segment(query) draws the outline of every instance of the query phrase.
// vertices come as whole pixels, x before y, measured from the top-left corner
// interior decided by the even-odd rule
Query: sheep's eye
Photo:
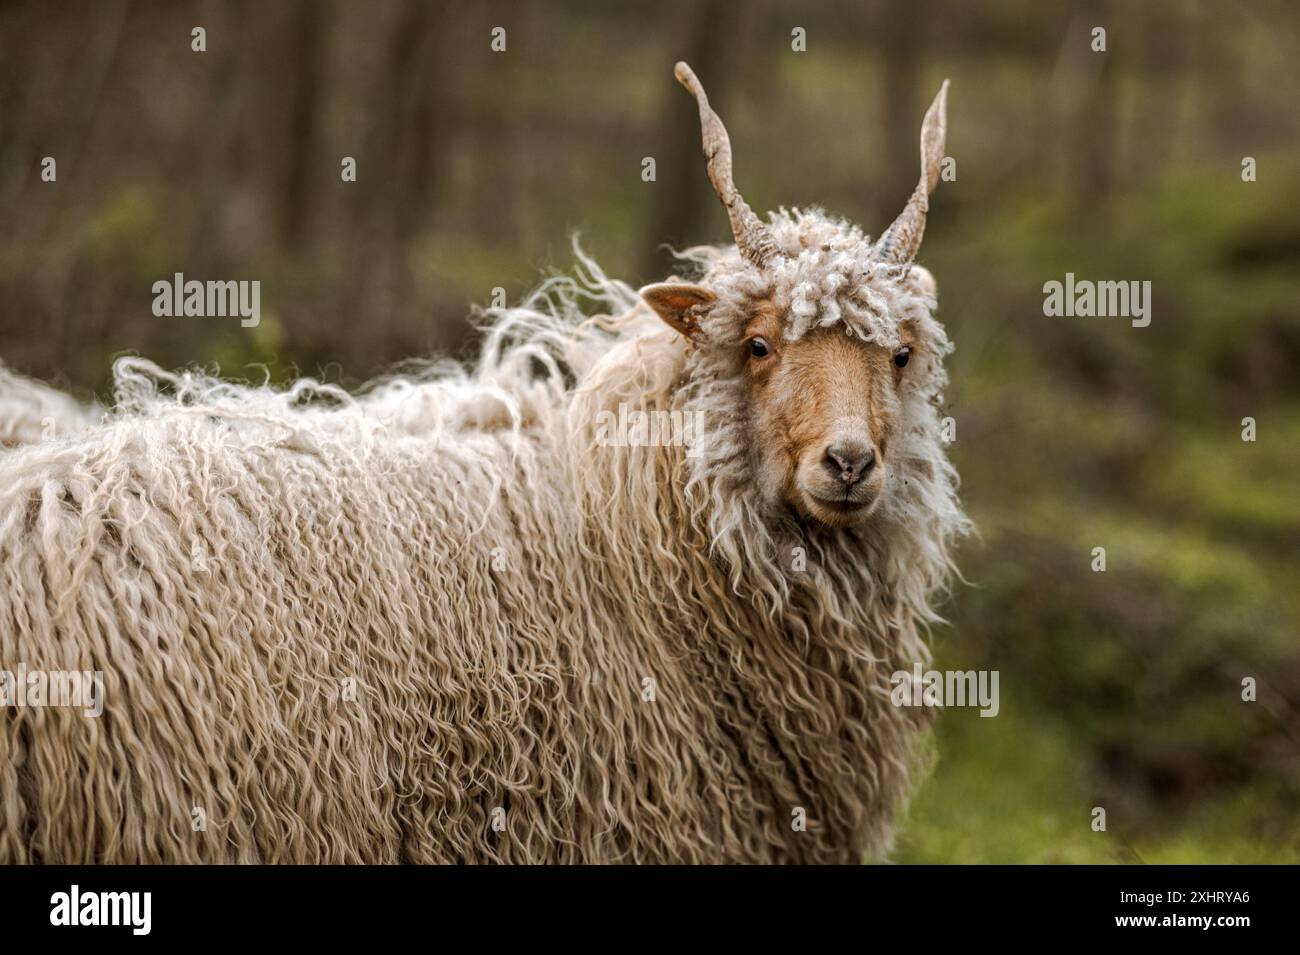
[[[910,355],[910,348],[905,347],[894,356],[894,362],[897,367],[901,368],[907,365]]]
[[[751,356],[757,358],[764,358],[770,354],[770,345],[760,336],[755,336],[749,340],[749,347]]]

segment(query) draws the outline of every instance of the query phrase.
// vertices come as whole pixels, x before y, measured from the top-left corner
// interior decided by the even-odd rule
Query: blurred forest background
[[[943,76],[952,77],[948,154],[957,160],[957,180],[939,185],[921,258],[939,279],[941,316],[956,343],[949,400],[966,502],[982,533],[960,555],[970,585],[958,586],[935,640],[939,667],[1001,671],[1001,715],[954,709],[939,720],[936,768],[911,805],[896,859],[906,862],[1300,862],[1300,474],[1300,6],[1289,2],[826,2],[484,3],[336,2],[0,3],[0,359],[85,398],[108,399],[112,358],[136,352],[167,366],[199,364],[235,377],[314,375],[353,386],[406,356],[473,353],[467,311],[502,286],[514,300],[549,270],[570,269],[572,231],[611,274],[637,284],[665,277],[672,265],[664,246],[728,240],[727,222],[706,181],[695,108],[670,73],[675,59],[691,61],[732,133],[738,183],[755,209],[819,204],[878,233],[902,207],[916,179],[919,120]],[[153,316],[151,283],[172,277],[262,280],[262,323]],[[1153,321],[1043,317],[1043,284],[1069,272],[1081,278],[1152,281]],[[43,156],[57,158],[57,183],[39,180]],[[191,52],[192,27],[207,28],[207,53]],[[343,156],[356,157],[358,181],[340,181]],[[1107,832],[1090,830],[1092,807],[1107,808]],[[1107,52],[1091,51],[1092,27],[1106,27]],[[1258,680],[1258,703],[1240,699],[1245,676]],[[1106,547],[1107,572],[1092,572],[1092,548]],[[506,52],[489,49],[494,26],[506,28]],[[1258,182],[1242,182],[1245,156],[1256,158]],[[793,28],[806,29],[807,52],[791,51]],[[656,181],[642,181],[642,157],[656,158]],[[1257,420],[1258,440],[1241,440],[1245,416]]]

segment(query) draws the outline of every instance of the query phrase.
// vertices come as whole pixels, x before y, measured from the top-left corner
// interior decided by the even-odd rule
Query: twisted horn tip
[[[678,61],[674,67],[674,76],[681,84],[693,93],[699,85],[698,79],[689,65],[684,61]]]

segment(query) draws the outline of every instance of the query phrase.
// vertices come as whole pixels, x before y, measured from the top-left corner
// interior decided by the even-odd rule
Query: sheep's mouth
[[[840,526],[854,523],[870,514],[880,499],[878,494],[874,494],[862,500],[855,500],[849,497],[835,498],[825,498],[806,491],[803,494],[806,509],[810,516],[824,524],[832,526]]]
[[[826,499],[813,495],[809,496],[821,507],[844,513],[853,513],[872,504],[874,500],[856,501],[846,498],[840,499]]]

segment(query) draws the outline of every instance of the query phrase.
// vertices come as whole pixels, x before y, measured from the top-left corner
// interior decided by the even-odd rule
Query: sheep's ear
[[[908,282],[926,297],[933,298],[937,296],[937,287],[935,279],[928,269],[913,263],[908,276]]]
[[[666,323],[688,339],[697,339],[700,335],[699,321],[716,303],[717,297],[713,292],[699,285],[675,283],[661,283],[648,286],[640,290],[640,295]]]

